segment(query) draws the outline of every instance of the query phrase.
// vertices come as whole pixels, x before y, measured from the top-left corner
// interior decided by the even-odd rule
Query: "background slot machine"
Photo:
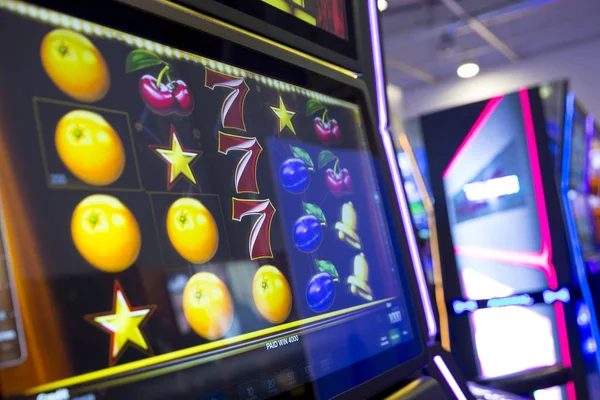
[[[419,372],[427,365],[425,316],[432,311],[429,303],[418,295],[426,289],[408,207],[388,130],[376,1],[166,1],[30,2],[0,0],[0,52],[12,55],[0,68],[0,244],[0,396],[9,399],[261,399],[273,397],[362,398],[403,390],[411,399],[467,398],[442,360],[435,361],[445,386]]]
[[[541,399],[588,399],[588,384],[576,320],[577,300],[581,299],[580,282],[572,269],[567,244],[568,234],[560,216],[562,212],[546,134],[542,103],[537,89],[523,91],[422,117],[421,122],[428,158],[432,193],[436,200],[434,205],[440,261],[439,282],[444,303],[437,302],[450,322],[441,331],[467,378],[509,388],[509,381],[520,375],[523,381],[533,379],[532,370],[542,375],[545,368],[552,379],[529,387],[526,393]]]
[[[591,371],[598,371],[598,363],[600,359],[596,344],[600,338],[596,311],[600,304],[597,294],[600,284],[598,276],[598,241],[595,228],[594,207],[596,196],[592,193],[593,169],[591,163],[593,153],[592,149],[595,133],[593,116],[585,112],[572,93],[567,93],[566,100],[563,145],[562,168],[560,179],[563,205],[566,223],[569,233],[571,252],[574,268],[574,272],[579,280],[583,295],[583,299],[579,301],[577,319],[582,339],[582,346],[583,352],[586,356]]]

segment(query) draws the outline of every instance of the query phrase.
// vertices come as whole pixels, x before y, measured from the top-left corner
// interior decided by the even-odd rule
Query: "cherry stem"
[[[339,174],[339,158],[336,158],[336,159],[333,170],[334,170],[334,174],[336,175],[336,178]]]
[[[163,77],[166,72],[168,78],[168,70],[170,69],[169,65],[166,65],[161,71],[158,76],[157,79],[156,87],[159,89],[160,89],[161,82]]]
[[[323,113],[322,115],[322,119],[323,123],[326,123],[326,117],[328,112],[327,108],[325,108]]]

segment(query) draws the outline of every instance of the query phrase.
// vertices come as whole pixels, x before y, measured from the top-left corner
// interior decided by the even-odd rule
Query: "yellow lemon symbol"
[[[141,247],[141,235],[139,226],[134,216],[128,208],[115,197],[97,194],[89,196],[78,204],[73,213],[71,223],[71,233],[75,246],[84,259],[93,266],[105,272],[120,272],[128,268],[137,260]]]
[[[290,287],[288,282],[284,275],[275,267],[270,265],[264,265],[257,270],[253,280],[253,298],[256,306],[261,315],[270,322],[274,324],[278,324],[286,320],[291,311],[292,301],[292,296]]]
[[[125,153],[123,145],[119,136],[107,121],[99,114],[83,110],[76,110],[70,112],[61,118],[56,128],[55,135],[55,145],[60,158],[70,172],[83,181],[89,184],[100,186],[108,185],[116,181],[121,175],[125,166]]]
[[[214,274],[207,272],[200,272],[193,275],[189,280],[185,286],[182,299],[184,314],[188,322],[194,331],[199,335],[209,340],[214,340],[220,338],[230,329],[233,319],[233,302],[229,291],[226,285]]]
[[[102,99],[106,94],[110,85],[110,74],[106,63],[102,55],[90,40],[81,34],[67,29],[55,29],[46,35],[42,42],[40,51],[42,64],[47,74],[60,90],[79,101],[91,103]]]
[[[173,246],[178,253],[189,262],[199,264],[205,263],[212,259],[217,252],[219,235],[216,223],[210,212],[201,202],[194,198],[185,197],[177,200],[172,204],[168,211],[166,224],[168,236]]]

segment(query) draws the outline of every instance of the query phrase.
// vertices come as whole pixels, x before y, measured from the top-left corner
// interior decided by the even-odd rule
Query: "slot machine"
[[[539,399],[587,399],[594,377],[588,371],[581,347],[581,333],[577,325],[578,305],[581,300],[587,301],[585,284],[572,266],[568,232],[562,218],[563,209],[553,163],[556,158],[546,131],[547,122],[540,93],[536,88],[420,117],[429,166],[431,187],[435,203],[425,202],[434,213],[432,233],[434,269],[437,305],[440,316],[440,337],[443,348],[452,352],[466,378]]]
[[[596,228],[595,216],[598,200],[594,183],[593,149],[596,133],[593,115],[586,113],[581,104],[577,102],[573,93],[568,93],[565,98],[565,111],[560,180],[560,190],[567,229],[569,234],[569,243],[574,272],[579,281],[583,297],[578,303],[577,321],[582,339],[582,349],[589,371],[597,372],[600,364],[600,355],[597,350],[597,344],[600,339],[596,311],[600,305],[597,294],[600,284],[598,273],[598,238]]]
[[[422,372],[429,362],[422,292],[427,291],[388,126],[376,2],[330,0],[200,1],[135,0],[73,2],[0,0],[0,119],[0,253],[0,396],[7,399],[66,400],[125,399],[205,399],[326,398],[469,399],[443,359],[433,357],[434,378]]]

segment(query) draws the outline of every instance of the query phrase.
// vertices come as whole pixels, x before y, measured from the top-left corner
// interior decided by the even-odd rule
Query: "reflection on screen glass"
[[[263,399],[389,351],[383,361],[325,388],[327,395],[338,394],[418,355],[419,349],[407,311],[396,253],[384,211],[384,196],[375,174],[377,162],[367,145],[361,109],[355,102],[339,99],[241,68],[46,9],[19,2],[0,2],[0,52],[14,55],[0,70],[0,143],[6,156],[0,160],[3,221],[2,249],[11,249],[5,271],[0,270],[0,375],[2,397],[79,398],[170,398],[215,392]],[[22,32],[18,53],[14,53],[14,37]],[[139,13],[144,22],[154,17]]]
[[[299,19],[311,25],[316,26],[343,39],[347,39],[347,30],[346,26],[347,20],[345,6],[345,0],[261,0],[265,3],[294,16]]]

